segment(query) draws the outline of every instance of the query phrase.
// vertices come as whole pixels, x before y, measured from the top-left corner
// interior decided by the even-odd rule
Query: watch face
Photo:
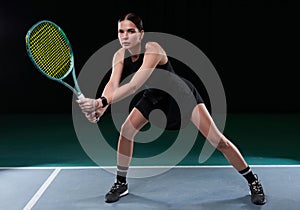
[[[104,96],[101,97],[102,103],[102,108],[106,107],[108,105],[107,100]]]

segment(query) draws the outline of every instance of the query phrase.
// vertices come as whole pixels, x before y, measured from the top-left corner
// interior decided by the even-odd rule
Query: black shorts
[[[183,91],[178,90],[180,100],[184,102],[184,105],[179,106],[175,99],[172,96],[161,90],[155,89],[146,90],[144,93],[134,106],[136,108],[140,111],[147,120],[149,120],[149,116],[152,111],[156,109],[163,111],[165,115],[167,120],[165,129],[170,130],[178,130],[186,126],[190,121],[191,115],[193,110],[196,105],[204,102],[201,96],[197,90],[192,83],[185,79],[182,80],[187,84],[188,88],[189,86],[190,91]],[[155,122],[150,122],[160,126],[161,122],[157,122],[153,121]]]

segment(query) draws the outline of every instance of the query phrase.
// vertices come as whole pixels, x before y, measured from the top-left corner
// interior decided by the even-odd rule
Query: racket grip
[[[81,93],[78,95],[77,96],[78,99],[82,99],[86,97]]]
[[[77,96],[78,99],[82,99],[86,97],[81,93],[78,95]],[[97,114],[95,117],[96,117],[96,122],[98,122],[100,118]],[[89,116],[91,119],[93,117],[92,113],[90,113]]]

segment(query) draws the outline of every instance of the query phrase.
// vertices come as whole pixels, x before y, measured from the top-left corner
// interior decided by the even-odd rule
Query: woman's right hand
[[[95,111],[91,113],[85,113],[87,112],[84,113],[86,118],[88,118],[86,119],[92,123],[97,123],[99,121],[100,117],[99,118],[97,114]]]
[[[100,119],[100,118],[104,113],[106,109],[107,108],[98,108],[97,110],[91,113],[85,113],[86,118],[91,122],[93,123],[97,123]]]

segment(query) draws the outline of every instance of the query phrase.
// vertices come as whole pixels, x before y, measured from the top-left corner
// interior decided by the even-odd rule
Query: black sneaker
[[[128,184],[126,183],[122,183],[118,181],[114,183],[114,184],[111,188],[109,192],[105,195],[105,202],[110,203],[118,201],[120,197],[124,196],[128,194]]]
[[[258,179],[256,174],[255,173],[256,180],[250,184],[249,183],[251,199],[252,203],[256,204],[257,205],[264,205],[266,202],[266,200],[262,185],[261,184]]]

